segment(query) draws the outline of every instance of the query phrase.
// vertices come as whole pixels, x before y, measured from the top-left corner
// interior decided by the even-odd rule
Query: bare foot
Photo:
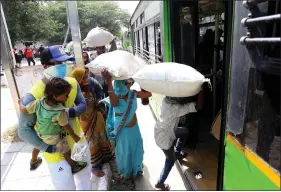
[[[91,172],[98,177],[102,177],[106,174],[101,170],[95,170]]]

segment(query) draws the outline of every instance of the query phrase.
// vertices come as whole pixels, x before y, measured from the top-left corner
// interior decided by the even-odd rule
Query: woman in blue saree
[[[118,172],[122,181],[126,181],[129,185],[131,190],[135,187],[134,178],[140,173],[142,173],[143,151],[143,143],[142,138],[138,124],[136,115],[137,105],[137,98],[148,98],[151,96],[151,92],[130,90],[130,88],[134,82],[132,79],[124,80],[114,80],[114,87],[112,84],[112,78],[108,71],[104,70],[102,74],[107,82],[108,88],[109,97],[103,100],[104,103],[108,105],[109,109],[108,114],[106,125],[107,134],[110,139],[115,141],[115,150],[116,160]]]

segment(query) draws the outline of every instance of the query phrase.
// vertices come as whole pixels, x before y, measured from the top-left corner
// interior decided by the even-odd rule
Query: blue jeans
[[[177,138],[176,146],[174,146],[174,144],[167,150],[162,150],[164,153],[166,157],[165,164],[160,176],[159,181],[158,179],[158,184],[164,184],[174,164],[177,159],[175,152],[180,152],[182,147],[185,143],[185,139],[187,138],[188,131],[189,130],[183,127],[178,127],[175,134],[178,139]]]
[[[36,118],[37,119],[35,114],[25,114],[21,113],[19,119],[18,134],[19,138],[20,138],[34,147],[40,150],[45,152],[49,146],[50,145],[45,144],[38,136],[35,130],[34,131],[34,126],[36,122]]]

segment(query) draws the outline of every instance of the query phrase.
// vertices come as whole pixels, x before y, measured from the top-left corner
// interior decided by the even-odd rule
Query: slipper
[[[78,173],[78,172],[82,170],[87,166],[87,162],[77,162],[76,167],[72,169],[72,174]]]
[[[135,181],[132,179],[129,179],[125,180],[122,184],[127,186],[129,189],[130,190],[136,189],[135,188]]]
[[[41,165],[42,161],[43,160],[39,157],[38,157],[36,162],[30,162],[30,171],[34,171],[35,170]]]
[[[155,185],[156,190],[157,189],[160,189],[162,191],[169,191],[170,190],[170,186],[167,184],[159,184],[159,183]]]
[[[116,186],[118,184],[122,184],[123,183],[125,179],[123,175],[119,175],[119,176],[114,179],[113,178],[113,182]]]

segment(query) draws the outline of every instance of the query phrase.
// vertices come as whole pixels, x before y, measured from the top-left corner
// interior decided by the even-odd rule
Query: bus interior
[[[194,190],[216,190],[217,188],[219,141],[220,143],[221,112],[222,100],[222,65],[224,58],[224,48],[225,36],[223,36],[225,28],[225,5],[222,1],[208,0],[201,0],[197,1],[172,1],[171,10],[171,27],[173,54],[174,62],[186,64],[196,69],[211,80],[212,86],[212,90],[206,85],[203,86],[204,103],[202,109],[196,114],[187,114],[180,122],[179,126],[185,127],[189,129],[189,133],[186,140],[183,151],[188,155],[179,161],[183,172]]]

